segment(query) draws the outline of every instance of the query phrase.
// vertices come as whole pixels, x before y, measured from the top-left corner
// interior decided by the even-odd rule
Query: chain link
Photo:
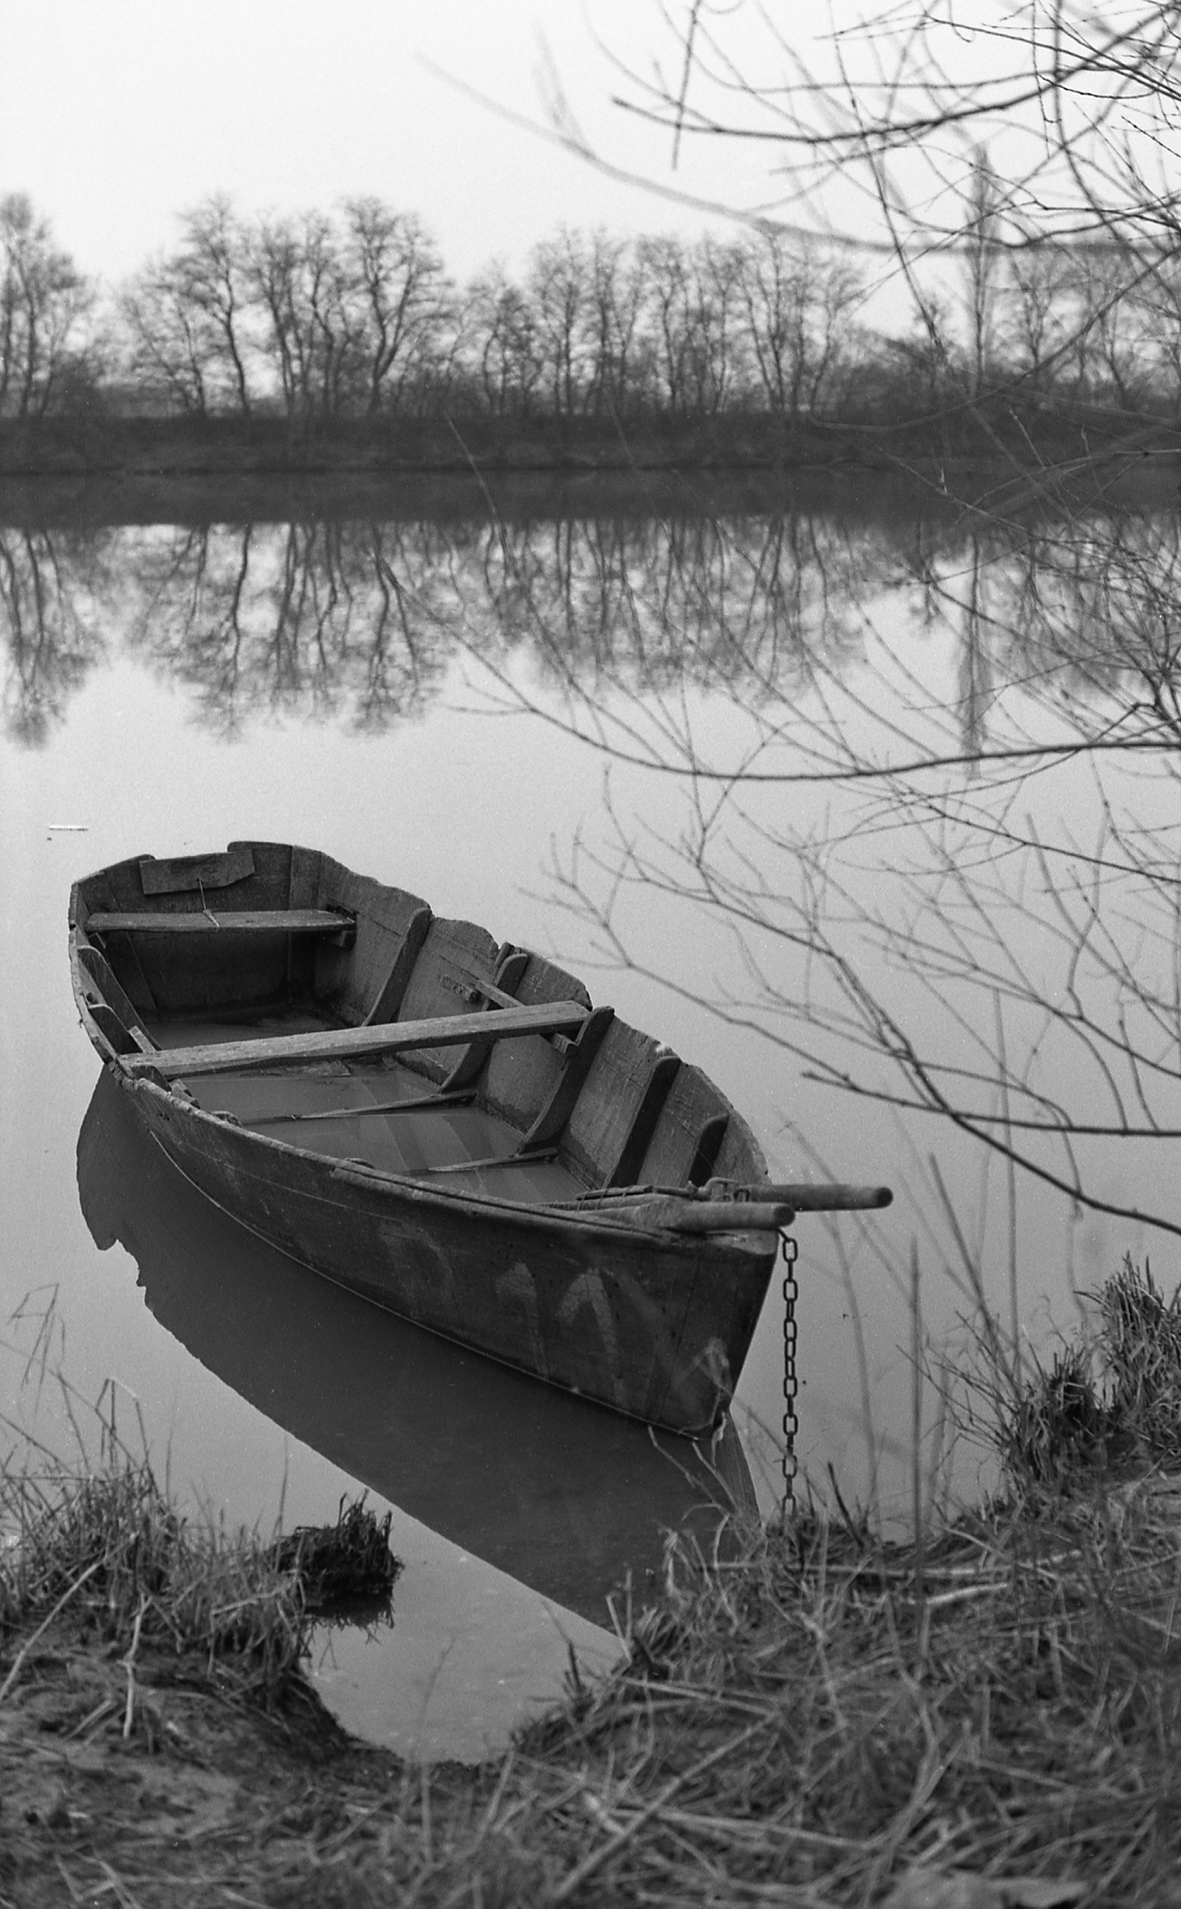
[[[796,1303],[798,1292],[795,1270],[798,1251],[797,1242],[784,1232],[780,1234],[780,1245],[784,1265],[783,1284],[784,1306],[783,1432],[784,1436],[783,1459],[784,1490],[781,1516],[786,1521],[795,1507],[795,1483],[798,1473],[796,1442],[799,1426],[796,1404],[798,1393],[798,1379],[796,1367],[797,1337]]]

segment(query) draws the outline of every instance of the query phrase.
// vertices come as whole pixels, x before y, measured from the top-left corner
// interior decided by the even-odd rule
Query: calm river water
[[[418,1755],[478,1755],[556,1688],[571,1643],[593,1663],[614,1653],[604,1592],[628,1563],[638,1583],[659,1563],[659,1528],[684,1512],[687,1485],[633,1428],[428,1341],[291,1267],[173,1184],[125,1128],[72,1011],[64,919],[72,879],[131,853],[184,854],[247,837],[303,842],[564,961],[620,1012],[705,1068],[757,1128],[775,1176],[892,1181],[899,1201],[865,1226],[800,1220],[801,1461],[821,1485],[831,1465],[848,1499],[901,1500],[909,1464],[912,1372],[908,1285],[921,1264],[924,1329],[941,1345],[970,1304],[964,1263],[977,1263],[996,1308],[1034,1336],[1145,1237],[1135,1224],[1023,1187],[953,1134],[808,1080],[796,1021],[775,1008],[803,1000],[808,954],[766,924],[823,843],[838,857],[849,946],[925,856],[923,824],[890,786],[775,780],[890,747],[951,746],[1044,713],[1047,660],[1034,687],[1012,644],[1020,577],[950,533],[936,559],[915,560],[923,527],[891,498],[856,495],[785,514],[751,505],[719,515],[689,501],[656,514],[477,508],[385,522],[221,523],[194,525],[43,526],[0,531],[3,913],[4,1379],[9,1417],[63,1446],[74,1414],[104,1393],[186,1500],[234,1524],[325,1523],[359,1483],[394,1513],[393,1548],[404,1561],[391,1629],[326,1638],[313,1668],[327,1699],[354,1728]],[[783,1298],[773,1292],[744,1373],[735,1410],[764,1506],[775,1502]],[[1028,796],[1042,839],[1086,838],[1105,806],[1084,762],[1064,762]],[[683,900],[702,872],[762,901],[748,934]],[[617,891],[610,935],[594,913],[613,892],[607,866],[628,848],[648,879]],[[1098,1169],[1118,1206],[1145,1171],[1127,1150]],[[1174,826],[1176,797],[1169,783],[1151,795],[1153,823]],[[976,1460],[963,1450],[954,1484],[973,1490]],[[1002,903],[990,876],[979,889],[985,919]]]

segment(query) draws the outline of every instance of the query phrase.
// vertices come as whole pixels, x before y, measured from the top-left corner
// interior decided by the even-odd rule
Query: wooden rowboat
[[[437,918],[421,898],[355,874],[318,850],[245,841],[219,853],[168,859],[136,856],[76,884],[69,917],[75,999],[89,1037],[154,1140],[205,1196],[294,1259],[416,1324],[632,1416],[689,1435],[711,1431],[728,1407],[768,1287],[780,1232],[800,1207],[884,1206],[886,1188],[773,1187],[749,1126],[701,1071],[591,1001],[582,983],[550,961],[467,922]]]

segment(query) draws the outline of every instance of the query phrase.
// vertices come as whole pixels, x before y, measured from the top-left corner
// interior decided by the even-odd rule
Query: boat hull
[[[711,1432],[726,1412],[765,1297],[775,1259],[775,1238],[751,1234],[680,1236],[656,1234],[598,1215],[532,1208],[483,1197],[447,1193],[279,1142],[197,1108],[148,1079],[130,1080],[116,1062],[110,1070],[146,1129],[189,1180],[228,1214],[300,1263],[412,1323],[628,1415],[694,1437]]]

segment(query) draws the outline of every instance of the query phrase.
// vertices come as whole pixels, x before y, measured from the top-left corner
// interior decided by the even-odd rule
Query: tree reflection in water
[[[103,532],[89,534],[0,528],[0,627],[5,655],[3,704],[5,731],[26,748],[43,747],[54,724],[62,720],[69,703],[96,666],[107,660],[106,619],[99,610],[111,587],[107,560],[111,534]]]
[[[797,694],[816,672],[840,670],[862,652],[860,600],[899,572],[898,525],[819,511],[789,515],[438,522],[299,521],[284,524],[124,527],[89,535],[4,533],[0,619],[7,658],[6,727],[28,744],[43,739],[95,662],[129,654],[189,689],[202,723],[229,737],[258,715],[340,722],[353,732],[376,732],[426,712],[457,665],[477,660],[497,677],[521,663],[548,694],[598,707],[613,687],[630,696],[694,688],[737,698],[745,708]]]

